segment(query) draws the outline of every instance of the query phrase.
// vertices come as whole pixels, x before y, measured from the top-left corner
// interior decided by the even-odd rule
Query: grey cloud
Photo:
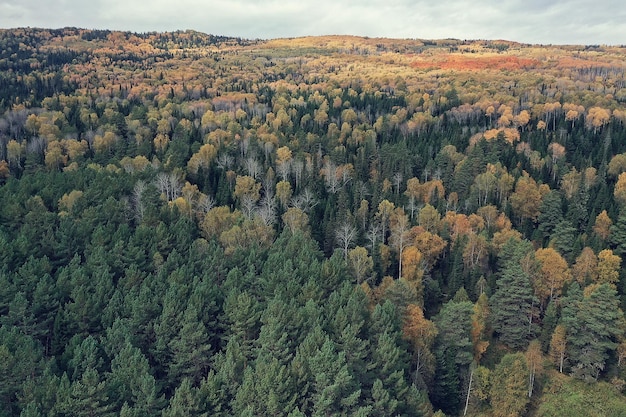
[[[619,0],[598,0],[594,2],[583,0],[562,1],[530,0],[497,1],[493,0],[427,0],[327,0],[307,1],[245,0],[217,1],[187,0],[154,0],[150,2],[135,0],[97,0],[89,2],[78,0],[14,0],[0,2],[0,27],[8,28],[22,26],[53,27],[69,26],[131,30],[140,32],[185,29],[192,29],[215,34],[256,38],[292,37],[305,35],[344,34],[378,37],[488,39],[505,39],[533,43],[626,44],[626,9]]]

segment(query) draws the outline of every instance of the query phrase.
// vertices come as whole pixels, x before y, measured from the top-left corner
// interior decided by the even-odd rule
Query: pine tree
[[[626,253],[626,210],[622,210],[617,220],[610,228],[609,240],[613,247],[616,254],[624,256]]]
[[[326,309],[325,315],[329,318],[329,329],[332,338],[339,350],[346,353],[346,359],[350,372],[360,381],[366,379],[369,371],[365,363],[367,358],[370,345],[370,341],[366,339],[365,323],[368,315],[366,298],[359,286],[355,292],[353,285],[347,283],[338,290],[332,293],[325,305]],[[307,321],[316,322],[316,317],[309,316]]]
[[[252,359],[255,340],[257,340],[260,326],[261,305],[248,291],[240,292],[232,291],[228,296],[224,304],[224,312],[227,328],[224,336],[227,341],[233,340],[237,342],[248,362]]]
[[[507,264],[501,272],[501,275],[497,282],[497,288],[490,300],[491,310],[491,320],[492,326],[500,341],[515,349],[524,349],[535,332],[535,326],[533,322],[534,307],[538,304],[533,294],[529,278],[518,263],[511,262]]]
[[[89,367],[85,370],[80,378],[72,383],[71,390],[71,399],[68,405],[68,413],[73,416],[82,417],[100,416],[105,417],[114,415],[114,409],[108,394],[108,388],[104,380],[103,382],[100,375],[94,368]]]
[[[18,404],[18,396],[21,390],[22,385],[28,378],[39,375],[42,370],[41,350],[35,341],[30,337],[23,334],[15,327],[4,326],[0,326],[0,382],[0,399],[8,415],[16,412]]]
[[[472,329],[473,304],[469,300],[456,302],[458,301],[451,300],[443,306],[439,314],[435,317],[434,321],[438,330],[438,334],[436,342],[436,349],[453,349],[456,354],[455,363],[460,367],[466,367],[473,361],[473,346],[471,333]]]
[[[295,351],[295,347],[304,336],[300,329],[302,319],[294,303],[288,301],[281,296],[278,296],[271,300],[261,318],[262,324],[258,339],[258,354],[264,353],[266,358],[277,358],[282,365],[287,365],[292,359]]]
[[[184,313],[182,325],[177,337],[169,343],[173,355],[169,370],[169,375],[172,380],[178,381],[184,378],[189,378],[192,383],[198,383],[205,374],[209,366],[211,354],[211,345],[209,344],[208,337],[204,324],[198,320],[198,315],[194,307],[189,306]]]
[[[246,359],[243,351],[235,339],[230,339],[227,345],[225,351],[221,352],[214,356],[213,361],[213,365],[206,378],[204,378],[200,386],[200,397],[202,400],[203,409],[206,409],[212,415],[216,417],[222,417],[230,415],[230,411],[231,403],[236,396],[245,374],[244,370],[248,368]]]
[[[318,325],[309,332],[301,344],[297,347],[295,356],[291,364],[291,368],[290,372],[294,379],[295,389],[299,393],[297,399],[298,409],[305,413],[309,413],[313,406],[312,392],[315,379],[311,371],[310,360],[321,348],[328,339],[328,335],[324,332],[320,326]]]
[[[376,379],[371,391],[373,401],[371,413],[369,415],[373,417],[382,417],[394,415],[398,407],[398,400],[392,397],[388,391],[383,386],[381,379]]]
[[[571,222],[567,220],[562,220],[555,228],[552,237],[554,242],[554,246],[563,256],[568,262],[572,262],[578,254],[576,251],[577,247],[576,246],[578,232],[577,229],[572,226]]]
[[[192,386],[190,379],[185,378],[182,382],[176,389],[174,394],[169,403],[169,406],[163,410],[162,417],[208,417],[207,413],[202,411],[200,405],[200,400],[198,397],[198,390]]]
[[[345,358],[345,353],[336,351],[331,340],[326,340],[322,347],[310,359],[309,364],[314,380],[312,387],[312,416],[319,417],[335,414],[339,415],[358,412],[362,408],[359,404],[362,394],[358,382],[350,375]]]
[[[373,346],[372,361],[368,366],[370,370],[369,377],[382,381],[381,392],[387,392],[392,400],[398,400],[397,406],[399,411],[404,411],[406,407],[405,398],[409,388],[406,379],[408,373],[407,364],[409,363],[406,351],[399,346],[400,340],[400,334],[396,332],[385,332],[379,336]],[[374,396],[374,387],[372,386],[370,395]]]
[[[556,302],[550,301],[547,307],[542,321],[541,332],[539,336],[539,340],[541,343],[543,351],[547,351],[550,343],[551,338],[556,326],[557,326],[559,317]]]
[[[561,195],[557,190],[553,190],[543,197],[540,208],[540,213],[538,217],[538,229],[547,237],[551,236],[557,226],[563,219],[562,200]]]
[[[442,410],[445,414],[456,415],[461,409],[461,401],[460,380],[456,363],[457,353],[453,347],[449,347],[436,350],[436,371],[434,383],[431,389],[431,398],[434,408]]]
[[[592,285],[586,288],[582,298],[569,295],[563,302],[564,306],[562,320],[568,335],[567,340],[568,344],[567,355],[572,364],[572,373],[579,378],[589,381],[595,381],[604,369],[610,353],[616,349],[618,340],[623,331],[619,324],[623,318],[616,292],[610,285],[606,284]]]
[[[154,378],[150,373],[150,367],[147,360],[140,350],[126,342],[125,346],[117,351],[111,362],[111,373],[107,375],[107,383],[111,397],[117,405],[117,409],[126,404],[127,411],[146,416],[153,416],[165,403],[164,397],[159,395],[157,384]]]

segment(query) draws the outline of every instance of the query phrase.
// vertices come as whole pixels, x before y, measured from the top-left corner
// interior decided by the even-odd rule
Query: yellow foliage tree
[[[421,226],[427,231],[431,233],[436,233],[439,229],[441,221],[441,216],[437,210],[430,204],[426,204],[425,206],[421,208],[418,214],[418,224]]]
[[[213,144],[208,143],[201,146],[197,153],[193,154],[188,162],[187,166],[188,172],[195,175],[200,168],[207,169],[215,158],[217,154],[217,150]]]
[[[598,129],[602,128],[606,124],[609,122],[611,114],[611,110],[598,107],[593,107],[588,110],[585,122],[587,129],[593,129],[594,133],[597,133]]]
[[[249,197],[255,202],[259,200],[260,196],[260,192],[261,184],[256,182],[255,179],[249,176],[241,176],[237,175],[235,182],[234,196],[240,200],[245,197]]]
[[[57,170],[63,167],[67,162],[67,156],[63,154],[63,149],[60,142],[56,141],[48,142],[47,148],[45,152],[45,163],[48,168],[52,170]]]
[[[596,274],[598,284],[609,283],[613,288],[619,280],[619,274],[621,263],[621,257],[612,253],[614,252],[608,248],[599,252],[598,254],[597,275]]]
[[[574,279],[583,287],[592,282],[597,281],[597,268],[598,260],[593,250],[589,247],[585,247],[577,258],[572,268],[572,274]]]
[[[300,209],[295,207],[289,207],[286,211],[282,216],[283,224],[289,229],[293,235],[298,231],[307,233],[309,226],[309,221],[308,217],[306,213]]]
[[[395,208],[395,204],[385,199],[379,203],[378,208],[376,215],[380,220],[382,229],[382,238],[384,244],[386,241],[386,235],[389,219],[390,216]]]
[[[542,302],[548,299],[556,299],[560,294],[564,284],[570,281],[572,276],[566,261],[557,251],[552,248],[540,248],[535,253],[535,259],[539,262],[540,266],[538,273],[533,277],[533,285],[537,296]]]
[[[59,212],[59,216],[66,216],[71,213],[76,203],[83,195],[83,191],[77,190],[73,190],[69,193],[65,193],[59,200],[58,203]]]
[[[225,255],[231,255],[238,249],[246,250],[257,245],[261,248],[266,249],[271,245],[274,235],[274,229],[264,223],[257,218],[254,219],[245,219],[240,225],[236,224],[221,233],[218,239],[224,248]]]
[[[486,351],[489,345],[489,336],[487,333],[487,325],[489,314],[489,306],[487,297],[483,292],[479,297],[473,308],[471,336],[473,345],[474,355],[474,362],[479,363],[482,356]]]
[[[535,222],[540,212],[539,210],[542,199],[542,194],[535,180],[526,173],[522,176],[521,176],[516,183],[515,192],[510,197],[510,201],[513,211],[517,214],[520,219],[531,219]]]
[[[608,164],[608,168],[607,172],[610,176],[615,177],[619,176],[621,173],[626,172],[626,153],[622,153],[613,156]]]
[[[367,249],[360,246],[358,246],[353,249],[349,250],[347,256],[348,264],[353,272],[355,277],[358,284],[360,284],[366,280],[371,272],[373,268],[373,261],[372,257],[368,255]]]
[[[231,212],[229,206],[219,206],[213,208],[207,212],[200,226],[203,236],[208,239],[214,237],[219,238],[221,234],[243,220],[243,217],[241,212],[237,210]]]
[[[560,373],[564,372],[563,371],[563,367],[566,357],[567,341],[566,332],[566,327],[560,324],[556,326],[556,327],[551,338],[549,354],[553,362],[558,368]]]
[[[8,163],[12,166],[17,167],[21,167],[21,162],[22,158],[25,153],[26,149],[25,143],[20,143],[15,140],[10,140],[7,144],[7,157]]]
[[[528,397],[531,398],[533,393],[536,377],[541,375],[543,372],[543,355],[542,351],[541,344],[538,340],[534,340],[530,342],[530,343],[525,354],[529,373],[528,390]]]
[[[626,207],[626,172],[619,174],[619,176],[616,185],[615,183],[614,196],[616,201],[622,208]]]
[[[413,227],[410,232],[410,244],[418,249],[423,258],[424,268],[428,271],[432,268],[447,245],[446,241],[438,235],[427,231],[420,227]]]
[[[292,195],[292,191],[291,184],[287,181],[281,181],[276,184],[276,196],[282,206],[286,208],[288,205]]]
[[[597,215],[593,229],[594,233],[601,239],[606,242],[610,234],[610,230],[613,223],[606,210],[604,210]]]
[[[110,152],[113,146],[114,146],[118,139],[117,135],[110,131],[106,131],[103,136],[97,135],[94,137],[93,146],[96,152],[101,153],[105,153]]]
[[[63,140],[62,143],[70,160],[74,161],[78,158],[82,157],[88,150],[88,143],[84,140],[79,141],[74,139],[69,139],[67,140]]]

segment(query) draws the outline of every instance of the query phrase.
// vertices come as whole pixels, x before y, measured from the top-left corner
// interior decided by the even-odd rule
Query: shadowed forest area
[[[626,250],[626,47],[529,45],[506,41],[408,40],[336,36],[265,40],[230,38],[194,32],[134,33],[71,28],[55,29],[0,29],[0,405],[0,417],[125,416],[374,416],[626,416],[626,270],[622,267]]]

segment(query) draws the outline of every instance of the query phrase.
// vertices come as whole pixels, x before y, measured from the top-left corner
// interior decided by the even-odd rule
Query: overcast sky
[[[471,39],[503,39],[529,43],[576,44],[626,44],[626,5],[624,0],[394,0],[222,0],[9,0],[0,0],[0,28],[11,28],[24,26],[54,28],[70,26],[94,29],[130,30],[138,32],[194,29],[205,33],[263,39],[312,35],[340,34],[379,37],[433,39],[446,38]]]

